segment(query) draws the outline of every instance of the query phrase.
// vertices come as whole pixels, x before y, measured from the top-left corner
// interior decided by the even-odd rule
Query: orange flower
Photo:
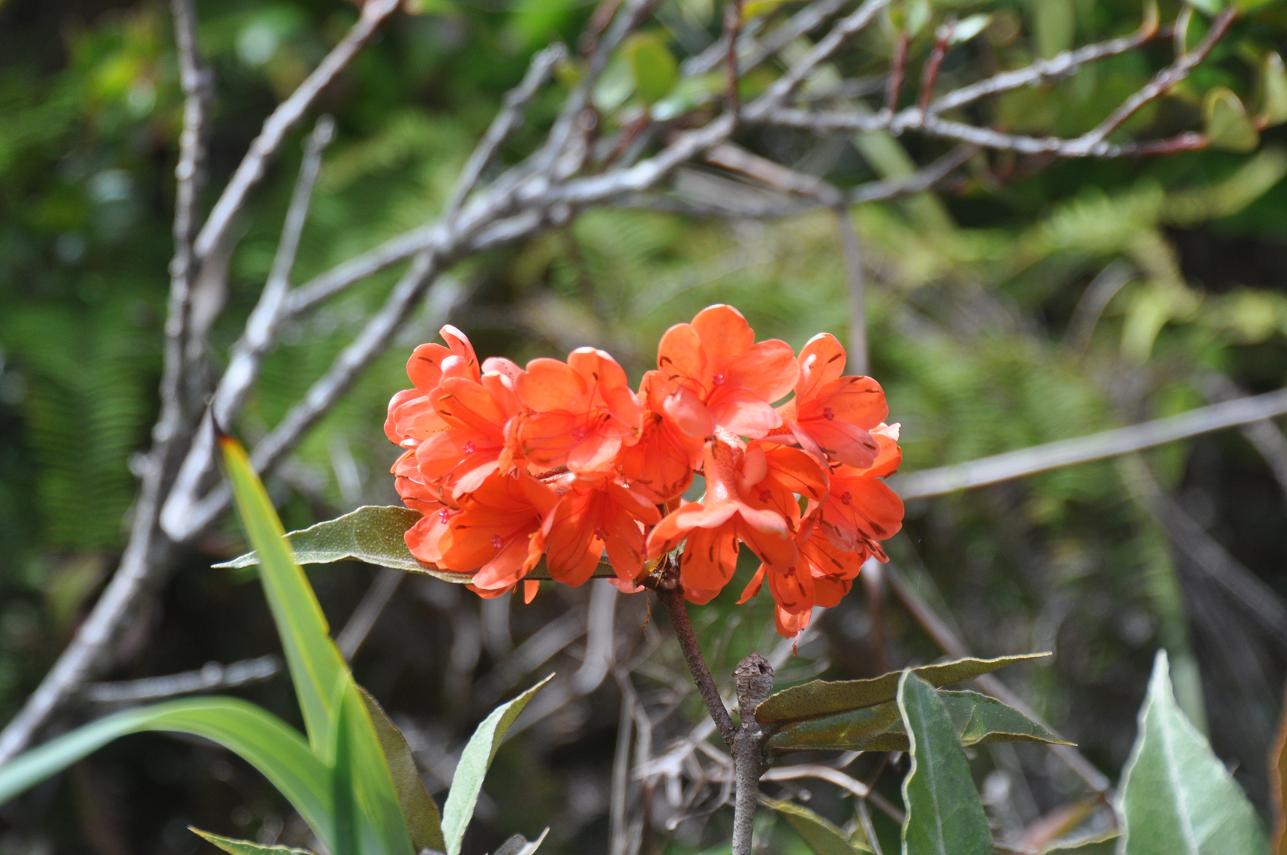
[[[753,329],[736,309],[726,305],[715,305],[700,311],[691,323],[675,324],[662,336],[658,352],[658,367],[670,386],[664,406],[666,411],[681,429],[693,436],[710,437],[718,426],[734,435],[759,439],[782,423],[772,404],[790,393],[799,373],[791,346],[779,340],[755,342]]]
[[[608,353],[594,348],[579,348],[570,354],[567,363],[545,358],[532,360],[517,381],[517,396],[526,411],[518,426],[517,439],[524,456],[534,469],[550,470],[565,466],[574,473],[599,473],[612,470],[621,448],[637,441],[641,432],[643,409],[628,384],[624,370]]]
[[[632,487],[641,490],[654,502],[665,503],[679,497],[692,481],[694,469],[698,467],[702,458],[703,441],[680,430],[664,410],[666,381],[657,370],[646,372],[641,383],[639,396],[647,407],[639,442],[622,450],[619,466],[620,472]]]
[[[617,576],[621,581],[634,582],[644,568],[645,526],[655,525],[661,516],[646,496],[614,480],[605,480],[591,485],[567,478],[572,486],[559,500],[553,512],[546,519],[542,532],[547,562],[552,579],[573,586],[579,586],[592,576],[605,550]]]
[[[541,526],[559,499],[545,484],[520,471],[512,476],[496,474],[488,478],[455,509],[443,507],[418,522],[406,534],[407,546],[418,560],[452,571],[472,574],[472,588],[485,595],[493,595],[513,589],[540,560],[542,552]]]
[[[454,326],[444,325],[440,330],[441,337],[449,344],[445,347],[436,343],[422,344],[415,349],[406,366],[406,371],[415,388],[398,392],[390,402],[385,427],[386,435],[393,443],[410,448],[428,436],[441,430],[443,426],[435,411],[430,395],[447,377],[461,377],[478,381],[480,374],[477,358],[469,339]]]
[[[817,463],[798,450],[770,444],[752,444],[744,450],[728,437],[718,437],[706,446],[703,469],[707,490],[702,502],[688,502],[661,519],[648,538],[648,557],[656,558],[670,551],[686,538],[687,544],[680,558],[680,579],[686,598],[695,603],[709,602],[727,583],[735,572],[739,541],[744,543],[766,563],[787,566],[796,560],[793,526],[800,513],[793,492],[799,487],[821,496],[826,476]]]
[[[799,354],[800,375],[795,387],[795,396],[778,410],[784,424],[801,446],[817,454],[851,466],[862,467],[870,466],[876,454],[876,443],[870,434],[889,414],[883,390],[871,377],[843,375],[846,358],[845,350],[834,336],[823,332],[810,340]]]
[[[870,466],[864,468],[840,466],[832,470],[828,495],[819,508],[820,525],[834,543],[844,549],[867,557],[872,555],[882,561],[888,560],[878,541],[887,540],[900,530],[904,513],[903,503],[894,491],[879,479],[895,471],[901,461],[901,451],[896,443],[897,427],[883,426],[873,433],[879,449]]]
[[[444,499],[457,500],[463,495],[474,491],[491,475],[499,471],[506,473],[512,468],[507,439],[507,426],[518,410],[511,380],[503,375],[489,372],[482,375],[481,382],[459,377],[446,378],[430,396],[444,429],[422,440],[415,452],[416,464],[424,481],[439,484]]]

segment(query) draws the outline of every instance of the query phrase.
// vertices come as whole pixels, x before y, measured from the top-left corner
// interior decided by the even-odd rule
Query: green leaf
[[[906,751],[910,745],[896,701],[891,701],[872,707],[867,707],[845,713],[792,723],[771,736],[767,743],[768,748],[780,751],[818,749],[883,751]],[[965,747],[983,744],[1020,741],[1054,744],[1068,744],[1041,724],[995,698],[972,691],[939,690],[939,697],[948,713],[960,744]]]
[[[466,828],[473,814],[486,772],[505,734],[518,716],[539,690],[555,676],[551,674],[537,684],[512,700],[494,709],[478,727],[463,750],[443,810],[442,830],[445,838],[447,855],[459,855]]]
[[[365,701],[350,673],[345,669],[339,675],[334,694],[334,706],[337,711],[334,734],[334,786],[337,820],[342,842],[337,848],[342,852],[376,852],[389,855],[415,855],[403,817],[387,760]]]
[[[537,839],[530,841],[521,835],[516,834],[507,839],[500,847],[496,849],[493,855],[533,855],[540,847],[546,838],[550,830],[547,826],[542,832]]]
[[[424,786],[410,749],[404,737],[375,699],[359,686],[360,691],[376,731],[391,774],[404,821],[417,851],[428,849],[442,852],[445,848],[438,808]]]
[[[951,30],[949,43],[953,45],[963,44],[972,40],[985,30],[992,22],[992,13],[980,13],[967,16],[959,21]]]
[[[873,852],[869,847],[852,843],[840,829],[828,820],[805,807],[790,802],[761,798],[761,803],[780,814],[805,843],[814,855],[852,855],[856,852]]]
[[[1268,844],[1255,811],[1204,738],[1178,708],[1173,692],[1166,653],[1159,651],[1139,720],[1139,733],[1123,775],[1119,812],[1123,819],[1122,851],[1127,855],[1221,855],[1228,853],[1259,853],[1267,851]]]
[[[334,731],[334,688],[347,668],[329,633],[327,623],[319,604],[303,572],[295,561],[276,513],[262,485],[240,445],[225,436],[220,442],[237,509],[248,538],[261,560],[260,578],[280,637],[311,744],[320,757],[330,750],[329,737]]]
[[[891,672],[874,678],[846,681],[813,681],[789,688],[771,695],[756,711],[756,717],[765,724],[793,721],[833,714],[877,705],[894,699],[902,672]],[[912,670],[922,679],[935,686],[949,685],[972,679],[1012,664],[1026,662],[1049,656],[1048,651],[989,659],[969,658],[919,667]]]
[[[910,671],[904,671],[898,685],[897,700],[910,740],[911,768],[902,785],[906,814],[902,831],[903,855],[990,855],[993,851],[990,829],[971,775],[965,755],[957,740],[956,729],[940,696],[933,686]]]
[[[1268,128],[1287,122],[1287,76],[1282,57],[1277,53],[1269,53],[1263,61],[1261,80],[1261,105],[1259,118]]]
[[[316,855],[309,850],[280,846],[263,845],[226,837],[189,826],[189,830],[222,851],[231,855],[298,855]]]
[[[0,805],[112,741],[126,735],[145,732],[169,732],[201,737],[215,742],[242,758],[266,777],[328,846],[333,839],[331,782],[332,772],[312,753],[302,736],[275,716],[238,698],[211,697],[174,701],[116,713],[76,729],[15,758],[0,768]]]
[[[1043,850],[1041,855],[1060,855],[1060,853],[1069,853],[1069,855],[1115,855],[1120,836],[1115,830],[1101,834],[1097,834],[1071,841],[1055,844]]]
[[[1255,149],[1259,142],[1259,134],[1240,99],[1229,88],[1219,87],[1207,93],[1203,107],[1205,132],[1213,148],[1236,152],[1247,152]]]
[[[636,33],[627,40],[623,49],[629,63],[636,93],[645,104],[652,105],[664,97],[674,88],[679,78],[679,65],[661,37],[652,33]]]
[[[1225,0],[1185,0],[1188,4],[1211,16],[1218,14],[1223,10],[1226,4]]]
[[[296,562],[301,565],[326,564],[349,560],[358,560],[377,566],[425,575],[456,584],[467,584],[473,579],[471,574],[446,571],[428,566],[418,561],[405,545],[404,532],[422,517],[419,512],[400,506],[363,506],[344,515],[285,535]],[[237,569],[259,565],[258,553],[253,551],[212,566],[217,569]],[[544,562],[526,576],[532,579],[550,579]],[[595,574],[610,578],[615,575],[604,562]]]
[[[322,564],[350,560],[358,560],[374,565],[410,572],[427,574],[450,582],[466,583],[472,579],[469,575],[438,570],[423,565],[412,556],[404,541],[404,533],[421,518],[420,512],[399,506],[363,506],[344,515],[285,535],[299,564]],[[250,552],[213,567],[232,569],[258,565],[258,553]]]

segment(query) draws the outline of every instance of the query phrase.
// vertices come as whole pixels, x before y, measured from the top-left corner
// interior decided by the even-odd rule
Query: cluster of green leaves
[[[218,743],[247,761],[269,780],[299,814],[327,851],[341,855],[358,852],[411,855],[426,850],[459,855],[486,773],[507,730],[548,678],[493,711],[479,726],[463,751],[441,815],[422,783],[407,742],[377,702],[358,685],[329,634],[324,615],[303,572],[283,538],[282,527],[264,489],[239,444],[223,440],[224,457],[239,515],[259,558],[259,577],[279,634],[305,726],[305,736],[263,709],[233,697],[206,697],[176,701],[122,711],[57,738],[9,762],[0,771],[0,804],[5,802],[113,740],[131,733],[162,731],[202,737]],[[228,838],[194,829],[204,839],[232,855],[291,851]],[[521,851],[532,852],[537,844],[529,844]]]
[[[907,751],[912,764],[902,783],[905,814],[900,837],[902,855],[986,855],[995,851],[992,829],[977,792],[964,748],[993,740],[1024,740],[1059,743],[1041,724],[987,696],[942,690],[938,686],[977,676],[1028,656],[992,660],[965,660],[892,673],[872,680],[807,684],[777,693],[757,711],[757,718],[776,730],[768,746],[782,750],[821,748]],[[1268,849],[1260,819],[1235,782],[1176,704],[1165,653],[1159,653],[1139,720],[1139,734],[1122,779],[1117,807],[1122,831],[1073,834],[1067,842],[1050,844],[1045,853],[1073,852],[1090,855],[1259,855]],[[765,800],[800,836],[814,855],[850,855],[880,851],[860,825],[850,834],[809,809],[789,802]]]

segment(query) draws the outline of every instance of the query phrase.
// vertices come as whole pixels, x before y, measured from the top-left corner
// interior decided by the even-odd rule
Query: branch
[[[1072,439],[1063,440],[966,462],[897,476],[890,485],[905,499],[928,498],[1030,476],[1060,468],[1110,458],[1233,427],[1262,421],[1287,414],[1287,387],[1277,391],[1215,404],[1170,417]]]
[[[684,602],[682,593],[677,586],[657,588],[658,596],[670,615],[672,625],[689,669],[710,716],[724,742],[730,749],[734,747],[737,732],[703,657]]]
[[[320,94],[343,72],[378,29],[399,7],[401,0],[367,0],[357,21],[343,38],[305,79],[294,92],[276,107],[269,116],[213,208],[195,243],[195,255],[202,260],[216,253],[230,237],[230,227],[244,207],[250,191],[263,179],[268,164],[278,153],[286,135],[298,124]]]
[[[85,700],[98,704],[134,704],[211,691],[229,689],[269,680],[281,672],[281,659],[275,655],[267,655],[226,665],[212,662],[197,670],[162,676],[127,681],[90,684],[84,691]]]
[[[735,669],[734,674],[739,706],[740,725],[737,729],[733,745],[734,779],[734,818],[731,848],[733,855],[751,855],[753,848],[754,815],[758,805],[759,779],[764,769],[764,744],[766,736],[755,716],[756,709],[772,694],[774,668],[765,658],[754,652],[744,658]]]

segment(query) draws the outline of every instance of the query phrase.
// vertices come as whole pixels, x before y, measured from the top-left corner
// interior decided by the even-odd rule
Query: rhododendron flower
[[[392,467],[398,495],[423,517],[404,535],[409,549],[423,563],[469,575],[471,590],[489,598],[520,587],[529,600],[543,577],[575,587],[600,574],[628,593],[651,584],[647,573],[655,564],[677,575],[681,594],[692,603],[708,603],[733,580],[742,544],[761,560],[741,602],[766,587],[774,600],[776,629],[789,637],[807,626],[814,608],[833,606],[847,593],[866,559],[888,560],[880,544],[901,528],[903,504],[882,481],[900,462],[897,427],[888,425],[884,392],[872,378],[844,375],[845,351],[832,335],[817,335],[796,356],[782,340],[757,341],[746,319],[732,307],[717,304],[667,331],[659,344],[657,370],[645,372],[636,394],[623,369],[607,352],[578,348],[565,361],[537,358],[524,368],[495,356],[480,363],[466,336],[451,326],[441,328],[444,343],[418,346],[406,368],[413,385],[392,398],[384,431],[403,451]],[[697,502],[680,498],[699,474],[706,492]]]
[[[710,437],[718,426],[733,434],[751,438],[762,437],[782,423],[772,405],[791,391],[800,370],[790,346],[779,340],[755,341],[754,332],[744,317],[729,305],[715,305],[701,311],[692,322],[674,325],[662,336],[658,353],[658,368],[671,386],[664,405],[667,412],[684,431],[695,436]]]
[[[570,353],[567,363],[545,358],[532,360],[516,382],[518,398],[526,409],[518,427],[518,440],[524,456],[533,466],[548,469],[564,467],[575,473],[592,473],[612,470],[621,448],[637,441],[641,432],[643,409],[628,384],[624,369],[608,354],[595,348],[580,348]]]

